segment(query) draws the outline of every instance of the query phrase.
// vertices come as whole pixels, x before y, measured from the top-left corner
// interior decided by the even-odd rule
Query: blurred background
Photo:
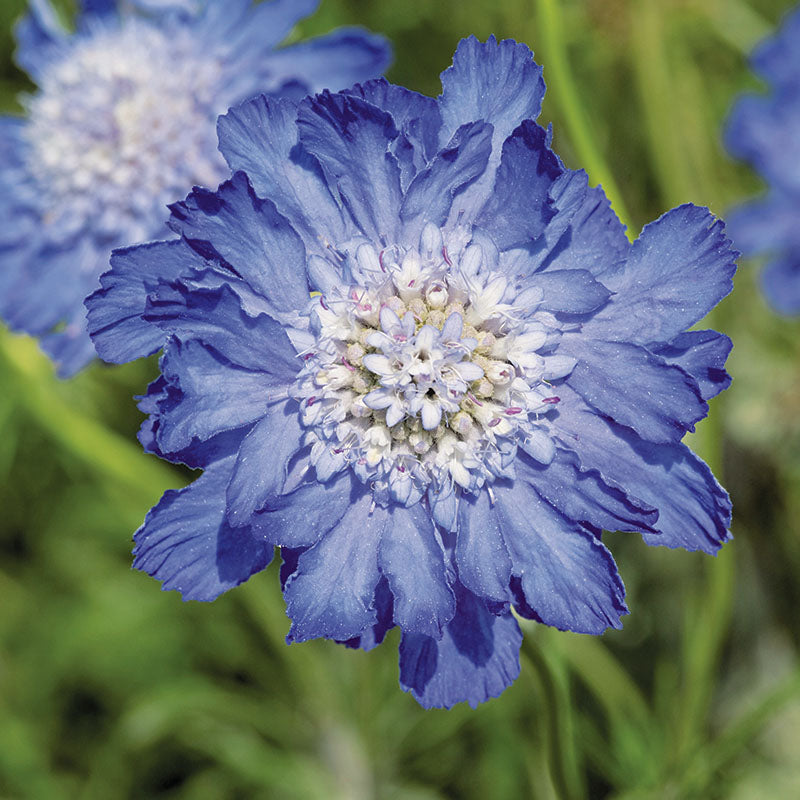
[[[521,678],[499,698],[475,710],[423,711],[397,684],[397,635],[372,653],[349,651],[325,641],[285,646],[287,627],[275,566],[211,604],[185,603],[130,567],[131,534],[164,489],[186,484],[192,475],[141,454],[134,436],[141,419],[132,400],[157,373],[154,361],[112,368],[96,364],[74,379],[59,383],[33,341],[0,331],[0,798],[181,798],[298,798],[430,800],[437,798],[703,798],[800,798],[800,490],[800,323],[771,314],[757,288],[758,264],[744,262],[734,292],[708,322],[733,337],[732,388],[712,403],[711,415],[691,441],[734,497],[734,539],[717,558],[645,546],[636,535],[608,534],[605,538],[619,563],[632,612],[622,629],[595,639],[527,625]],[[310,36],[343,24],[362,24],[391,38],[397,55],[389,79],[433,96],[458,40],[465,35],[511,37],[528,43],[543,66],[548,90],[541,122],[553,122],[555,148],[570,168],[586,167],[593,183],[602,182],[632,232],[682,201],[708,206],[718,215],[763,187],[753,173],[724,155],[720,130],[735,95],[760,83],[748,70],[747,55],[793,5],[782,0],[324,0],[292,36]],[[13,63],[11,27],[25,0],[0,2],[0,107],[19,111],[17,96],[32,86]]]

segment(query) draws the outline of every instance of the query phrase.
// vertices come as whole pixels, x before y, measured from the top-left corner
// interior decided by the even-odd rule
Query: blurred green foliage
[[[210,605],[188,604],[130,568],[130,535],[163,489],[184,484],[190,475],[141,454],[133,436],[140,420],[131,399],[156,372],[153,361],[113,369],[97,364],[69,382],[58,382],[32,342],[0,332],[0,798],[127,798],[319,798],[431,800],[438,798],[744,799],[800,797],[800,627],[795,610],[800,600],[800,324],[771,315],[756,288],[757,264],[744,264],[733,296],[714,314],[713,325],[732,335],[734,387],[718,400],[692,443],[713,465],[734,497],[734,540],[717,559],[647,547],[632,535],[607,535],[626,581],[631,612],[623,630],[592,639],[527,624],[522,677],[502,697],[477,709],[425,712],[397,687],[396,636],[372,653],[351,652],[322,641],[285,647],[287,624],[274,567]],[[720,213],[761,186],[751,172],[728,159],[720,145],[720,126],[736,93],[760,85],[747,68],[746,54],[790,5],[781,0],[325,0],[295,35],[313,35],[342,24],[362,24],[391,36],[397,53],[390,79],[432,95],[459,39],[466,35],[512,37],[529,43],[544,68],[548,91],[542,120],[554,123],[556,148],[570,167],[586,167],[594,183],[602,181],[633,232],[674,205],[691,200]],[[0,5],[0,107],[19,112],[18,94],[32,85],[11,63],[11,26],[24,0],[5,0]]]

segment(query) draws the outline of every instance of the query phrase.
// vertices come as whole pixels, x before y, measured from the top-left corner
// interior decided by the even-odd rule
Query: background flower
[[[300,96],[327,86],[338,88],[381,73],[390,61],[386,40],[353,28],[278,48],[298,20],[316,10],[317,0],[273,0],[254,6],[250,0],[175,2],[84,2],[73,33],[65,29],[47,0],[36,0],[17,28],[17,60],[39,86],[25,101],[26,117],[0,116],[0,214],[5,221],[0,239],[0,316],[14,329],[36,335],[64,377],[84,367],[94,354],[85,329],[83,298],[92,291],[113,247],[163,233],[163,207],[188,184],[216,185],[226,172],[215,146],[214,119],[230,105],[258,92]]]
[[[119,363],[164,347],[161,372],[139,406],[151,416],[139,437],[150,452],[206,471],[189,489],[167,493],[136,534],[136,564],[188,599],[210,600],[268,565],[274,544],[284,548],[283,580],[293,642],[324,637],[371,649],[396,625],[401,628],[400,681],[425,706],[473,705],[498,694],[518,675],[519,628],[510,611],[564,630],[599,634],[626,613],[622,581],[600,537],[603,529],[640,530],[649,543],[714,553],[729,536],[730,502],[709,471],[679,440],[708,412],[706,402],[729,384],[724,364],[731,343],[716,331],[685,332],[730,291],[735,259],[719,223],[707,210],[683,205],[647,227],[632,246],[602,191],[588,187],[585,172],[567,170],[550,148],[551,133],[535,124],[545,90],[540,70],[523,44],[468,39],[460,44],[437,101],[379,80],[296,103],[262,96],[231,110],[219,123],[221,151],[236,174],[215,192],[199,188],[173,207],[170,225],[182,238],[117,251],[98,291],[87,300],[90,330],[102,358]]]
[[[688,441],[730,492],[735,509],[732,541],[715,558],[642,545],[639,535],[603,535],[624,579],[629,616],[601,636],[572,634],[522,619],[521,677],[499,697],[473,710],[464,702],[445,712],[426,710],[398,688],[397,627],[370,653],[316,640],[284,646],[288,629],[276,558],[267,570],[211,603],[183,603],[178,592],[159,592],[150,576],[131,568],[130,535],[166,489],[185,485],[197,475],[144,452],[133,436],[143,419],[129,398],[158,373],[156,356],[109,369],[97,362],[68,381],[59,381],[34,340],[0,331],[0,575],[4,606],[0,618],[0,780],[6,795],[70,800],[77,793],[117,800],[139,797],[196,800],[234,795],[282,798],[503,798],[723,797],[727,800],[795,797],[800,786],[798,643],[800,476],[800,319],[778,317],[759,299],[754,268],[736,272],[737,289],[700,326],[725,331],[736,344],[727,363],[734,389],[710,401],[711,412]],[[343,24],[361,24],[390,36],[395,54],[390,80],[434,97],[459,40],[471,34],[526,41],[536,53],[548,86],[539,123],[554,125],[554,147],[569,168],[584,167],[632,232],[689,198],[719,214],[756,191],[758,179],[747,165],[733,163],[719,141],[722,122],[738,93],[758,85],[746,59],[754,44],[767,37],[794,0],[725,0],[667,3],[650,0],[448,0],[413,4],[403,0],[323,0],[318,13],[298,24],[296,37],[311,37]],[[27,0],[0,2],[0,103],[5,111],[20,113],[16,98],[32,84],[12,62],[12,26]]]
[[[800,10],[796,9],[785,18],[778,32],[757,47],[751,58],[752,67],[767,84],[769,93],[748,93],[739,98],[728,121],[725,137],[727,148],[733,155],[750,163],[767,182],[767,194],[762,198],[750,201],[730,215],[730,226],[737,246],[748,256],[764,254],[769,260],[762,276],[763,287],[769,301],[777,311],[788,314],[800,313],[800,227],[796,224],[800,210]]]

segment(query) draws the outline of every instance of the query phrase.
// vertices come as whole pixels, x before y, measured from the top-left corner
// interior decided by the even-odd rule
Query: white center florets
[[[94,229],[126,229],[134,239],[153,235],[153,212],[194,184],[215,185],[226,175],[225,165],[217,151],[213,119],[223,108],[218,108],[222,76],[219,63],[202,49],[189,30],[170,27],[161,30],[143,21],[128,18],[122,27],[98,27],[50,65],[40,79],[40,91],[28,99],[29,123],[27,130],[30,168],[48,199],[47,220],[73,230],[90,221]]]
[[[378,493],[385,493],[401,503],[414,503],[431,484],[440,490],[454,483],[471,492],[495,477],[508,475],[518,445],[545,464],[552,459],[555,447],[551,437],[549,414],[560,400],[548,382],[571,372],[574,360],[552,354],[561,333],[553,315],[538,309],[543,297],[540,290],[515,291],[501,273],[486,268],[480,244],[464,245],[464,231],[452,232],[446,241],[439,229],[429,224],[423,232],[419,249],[392,247],[378,253],[371,244],[362,244],[355,253],[360,284],[335,289],[315,299],[311,327],[316,336],[316,347],[303,355],[307,361],[295,388],[313,462],[322,481],[348,464]]]

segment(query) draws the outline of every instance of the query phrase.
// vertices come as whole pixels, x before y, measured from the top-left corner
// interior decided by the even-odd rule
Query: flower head
[[[147,450],[205,471],[189,488],[166,494],[136,534],[135,565],[190,599],[209,600],[264,568],[280,545],[291,642],[324,637],[369,649],[400,626],[400,681],[424,706],[474,705],[500,693],[518,675],[521,633],[512,612],[558,628],[595,634],[617,626],[626,610],[623,585],[601,537],[602,529],[642,531],[647,542],[714,553],[728,537],[729,501],[706,466],[680,440],[707,412],[706,400],[726,387],[727,338],[713,331],[686,331],[731,289],[734,256],[718,222],[704,209],[682,205],[647,227],[632,246],[600,189],[588,187],[585,172],[567,170],[550,148],[550,133],[536,124],[545,85],[529,50],[516,42],[463,40],[434,100],[379,80],[298,102],[259,96],[219,119],[220,148],[235,174],[214,192],[198,188],[172,208],[171,226],[181,237],[117,251],[98,291],[88,300],[90,327],[100,356],[117,363],[162,349],[161,375],[140,402],[149,417],[139,436]]]
[[[780,30],[756,49],[751,60],[754,70],[768,83],[768,94],[747,93],[736,102],[728,121],[725,137],[726,146],[731,154],[750,163],[764,178],[768,186],[766,196],[744,204],[730,215],[730,230],[736,245],[747,256],[763,254],[770,258],[762,276],[763,287],[768,300],[776,310],[788,314],[800,314],[800,227],[796,224],[800,210],[800,8],[787,16]]]
[[[62,28],[47,0],[37,0],[17,28],[18,61],[38,84],[38,91],[25,99],[27,117],[0,116],[0,214],[5,222],[0,237],[0,315],[11,327],[38,336],[64,377],[82,368],[95,355],[85,327],[84,297],[92,291],[113,247],[165,234],[163,206],[193,184],[216,186],[228,172],[217,149],[214,123],[219,113],[257,92],[300,97],[326,87],[338,88],[377,75],[388,65],[389,49],[383,39],[350,29],[281,49],[275,49],[299,18],[313,12],[318,0],[270,0],[256,6],[249,0],[198,0],[179,2],[85,2],[73,35]]]

